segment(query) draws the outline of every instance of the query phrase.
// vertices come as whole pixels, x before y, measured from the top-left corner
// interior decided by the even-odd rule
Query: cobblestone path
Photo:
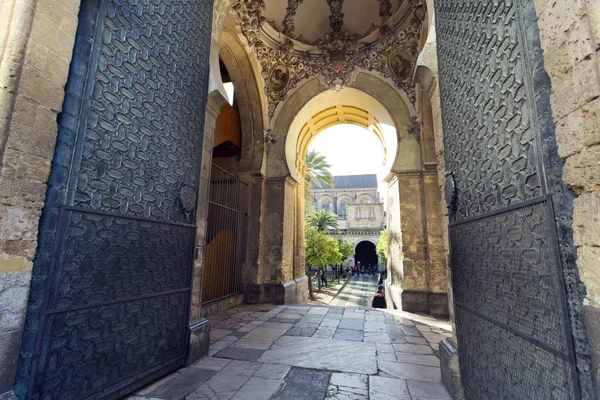
[[[451,399],[441,382],[438,354],[438,343],[449,334],[449,323],[432,318],[393,310],[377,310],[358,307],[340,307],[303,305],[291,306],[256,305],[239,307],[211,317],[211,343],[209,355],[188,367],[183,368],[129,396],[128,400],[165,399],[240,399],[258,400],[265,399],[345,399],[349,400],[428,399]],[[356,279],[357,290],[362,287]]]

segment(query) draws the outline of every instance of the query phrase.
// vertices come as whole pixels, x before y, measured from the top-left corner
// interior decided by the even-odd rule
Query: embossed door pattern
[[[567,234],[570,197],[561,180],[562,165],[556,153],[554,131],[549,102],[550,82],[544,70],[533,0],[436,0],[437,46],[443,116],[446,171],[446,196],[450,218],[449,236],[456,323],[462,382],[468,399],[563,399],[594,398],[590,381],[585,374],[579,374],[575,363],[586,363],[574,349],[585,348],[580,303],[572,245]]]
[[[82,2],[73,60],[70,69],[56,147],[40,229],[40,239],[33,272],[34,277],[27,317],[28,335],[24,335],[16,390],[20,396],[36,399],[83,399],[116,398],[182,365],[187,353],[190,292],[196,233],[195,218],[208,73],[208,62],[212,9],[212,0],[91,0]]]

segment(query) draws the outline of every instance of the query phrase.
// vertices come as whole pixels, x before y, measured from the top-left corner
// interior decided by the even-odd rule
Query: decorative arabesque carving
[[[294,42],[289,40],[277,48],[261,38],[261,27],[267,21],[264,16],[265,6],[264,0],[240,0],[232,7],[237,16],[241,32],[254,51],[261,67],[261,74],[265,81],[265,91],[268,101],[268,116],[273,117],[278,105],[287,98],[288,93],[304,80],[322,74],[324,84],[329,88],[339,91],[350,84],[351,77],[356,68],[375,72],[387,79],[393,81],[397,88],[405,92],[410,102],[416,103],[416,93],[412,78],[418,55],[418,44],[422,23],[425,17],[425,8],[421,0],[412,0],[412,15],[402,28],[397,30],[385,25],[379,28],[379,38],[370,43],[361,42],[360,35],[343,30],[344,16],[342,12],[343,0],[327,0],[331,14],[329,19],[332,31],[323,38],[314,42],[315,51],[299,51],[294,48]],[[294,30],[293,17],[299,5],[304,0],[289,0],[285,18],[283,22],[284,34],[289,34]],[[383,12],[387,13],[387,5],[382,8]]]

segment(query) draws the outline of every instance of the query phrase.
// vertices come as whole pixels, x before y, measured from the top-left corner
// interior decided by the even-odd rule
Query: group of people
[[[366,267],[364,266],[359,266],[353,265],[350,270],[352,274],[352,276],[360,276],[361,272],[363,274],[370,274],[374,277],[378,267],[370,265]]]

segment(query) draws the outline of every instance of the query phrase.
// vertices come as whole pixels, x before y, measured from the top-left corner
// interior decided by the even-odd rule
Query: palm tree
[[[313,149],[308,152],[305,157],[306,168],[305,177],[305,196],[307,203],[310,202],[311,197],[312,197],[311,182],[315,182],[318,187],[323,187],[323,184],[330,186],[332,188],[334,187],[333,180],[333,176],[329,170],[332,166],[327,163],[325,156]]]
[[[339,219],[337,215],[329,213],[328,211],[322,209],[313,212],[307,216],[306,221],[308,226],[316,229],[321,232],[333,229],[338,229],[338,221]]]

